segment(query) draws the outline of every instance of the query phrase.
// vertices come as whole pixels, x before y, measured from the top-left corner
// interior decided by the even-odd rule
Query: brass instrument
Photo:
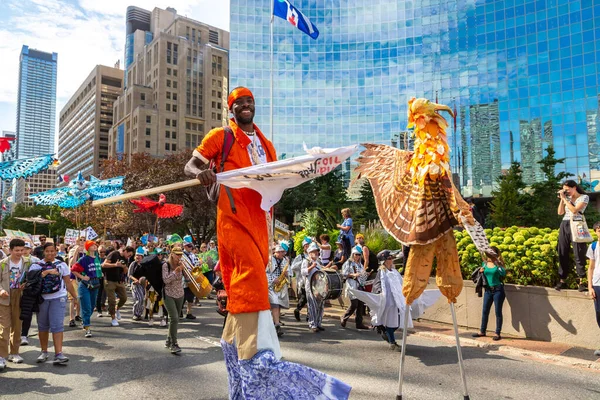
[[[184,255],[182,255],[181,260],[184,265],[183,272],[187,281],[189,281],[188,286],[195,296],[199,298],[207,297],[213,289],[211,284],[201,271],[201,266],[192,266],[188,258]]]
[[[272,285],[275,292],[279,293],[284,287],[290,283],[289,280],[288,273],[289,263],[287,263],[283,269],[280,276],[274,281]]]

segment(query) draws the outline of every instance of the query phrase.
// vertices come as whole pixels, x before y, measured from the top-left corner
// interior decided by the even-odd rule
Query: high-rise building
[[[501,174],[499,114],[497,101],[489,104],[480,104],[470,106],[471,125],[471,173],[474,184],[479,184],[480,190],[483,190],[483,194],[490,195],[492,190],[493,185]]]
[[[16,154],[19,159],[54,153],[56,103],[57,53],[49,53],[31,49],[24,44],[20,56],[19,80],[17,108],[16,145]],[[41,178],[30,178],[24,181],[18,181],[16,187],[16,203],[23,203],[31,189],[32,193],[48,190],[55,186],[55,182]],[[35,185],[28,185],[31,179],[37,180]],[[43,174],[51,174],[51,171]]]
[[[143,47],[152,41],[153,35],[150,29],[151,12],[135,6],[128,6],[126,13],[126,34],[124,62],[125,66],[125,70],[127,70],[134,60],[134,55],[143,51]],[[135,35],[137,31],[139,31],[137,41]],[[138,47],[136,48],[136,43]]]
[[[97,65],[61,110],[59,118],[59,129],[58,156],[61,163],[58,168],[58,174],[74,177],[80,172],[86,177],[90,175],[99,176],[102,161],[108,158],[109,138],[109,131],[112,126],[113,118],[113,104],[121,93],[124,73],[121,69]]]
[[[227,124],[228,67],[229,32],[179,15],[171,8],[164,10],[156,8],[152,11],[148,28],[145,11],[129,7],[127,17],[126,74],[127,87],[114,104],[113,126],[109,135],[109,153],[111,157],[142,152],[161,157],[168,155],[183,149],[196,147],[209,129]],[[136,25],[131,21],[134,15],[133,10],[137,13]]]
[[[31,194],[42,192],[55,188],[57,185],[57,171],[56,167],[53,166],[30,177],[16,185],[16,197],[17,199],[16,204],[24,204],[27,206],[31,206],[35,205],[34,201],[28,196]]]
[[[17,125],[16,129],[17,143],[17,158],[23,158],[33,157],[54,152],[56,102],[57,53],[48,53],[32,49],[24,44],[20,56],[19,81],[17,107]]]
[[[544,155],[544,147],[553,144],[557,158],[567,158],[556,170],[583,176],[595,171],[600,175],[600,166],[591,162],[598,154],[591,145],[599,133],[597,124],[598,106],[600,59],[597,44],[600,25],[600,7],[592,0],[479,1],[431,0],[414,1],[362,0],[347,2],[334,1],[294,0],[294,5],[318,27],[321,36],[315,41],[282,20],[274,19],[274,56],[274,139],[277,150],[289,157],[302,153],[302,143],[327,147],[366,142],[387,143],[407,126],[407,101],[414,96],[436,100],[457,110],[457,133],[451,123],[448,130],[453,166],[458,165],[463,187],[472,186],[474,194],[481,193],[481,178],[473,177],[482,170],[469,164],[478,156],[471,147],[473,135],[489,127],[476,125],[483,118],[472,118],[477,106],[497,103],[501,168],[492,173],[510,168],[511,157],[528,168],[528,185],[541,178],[536,162]],[[270,0],[231,0],[230,86],[246,85],[253,90],[256,98],[256,123],[269,136],[270,76]],[[551,126],[551,139],[541,130]]]

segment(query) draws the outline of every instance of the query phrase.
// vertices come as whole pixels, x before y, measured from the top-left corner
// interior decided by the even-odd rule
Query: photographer
[[[127,299],[126,287],[122,277],[128,273],[127,262],[134,254],[134,250],[130,245],[119,250],[112,251],[107,257],[106,260],[102,263],[102,267],[105,273],[104,289],[106,290],[109,306],[109,312],[111,316],[111,326],[119,326],[118,322],[121,318],[119,309],[126,303]],[[115,294],[118,294],[119,301],[117,306]]]
[[[587,291],[587,286],[582,284],[582,279],[586,277],[586,254],[587,248],[586,243],[577,243],[572,241],[571,226],[571,219],[574,214],[583,214],[589,202],[589,198],[574,180],[568,180],[564,182],[562,190],[557,193],[560,200],[558,207],[558,215],[563,215],[563,219],[560,225],[558,243],[559,268],[558,272],[560,279],[559,283],[555,287],[556,290],[566,289],[567,286],[565,282],[572,268],[570,257],[571,246],[572,244],[578,279],[578,291],[582,292]]]

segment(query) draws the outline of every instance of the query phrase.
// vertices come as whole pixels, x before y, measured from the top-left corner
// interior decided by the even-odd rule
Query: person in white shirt
[[[594,302],[597,323],[600,328],[600,267],[596,268],[596,260],[600,260],[600,246],[598,245],[598,241],[594,241],[589,247],[586,254],[590,261],[588,272],[588,289]],[[600,222],[596,222],[593,226],[594,231],[600,236]],[[596,350],[594,354],[600,358],[600,350]]]

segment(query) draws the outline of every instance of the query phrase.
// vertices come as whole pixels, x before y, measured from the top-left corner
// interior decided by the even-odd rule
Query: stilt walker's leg
[[[402,400],[402,389],[404,374],[404,369],[406,350],[406,340],[408,332],[406,327],[408,326],[409,310],[409,305],[407,304],[405,309],[404,316],[403,327],[402,346],[402,350],[400,366],[399,373],[399,383],[398,392],[395,400]]]
[[[455,312],[454,303],[450,302],[450,308],[452,316],[453,322],[454,331],[456,340],[456,344],[459,362],[460,373],[462,378],[463,388],[464,400],[469,400],[470,398],[469,396],[463,362],[462,352],[460,344],[458,332],[457,321]]]

